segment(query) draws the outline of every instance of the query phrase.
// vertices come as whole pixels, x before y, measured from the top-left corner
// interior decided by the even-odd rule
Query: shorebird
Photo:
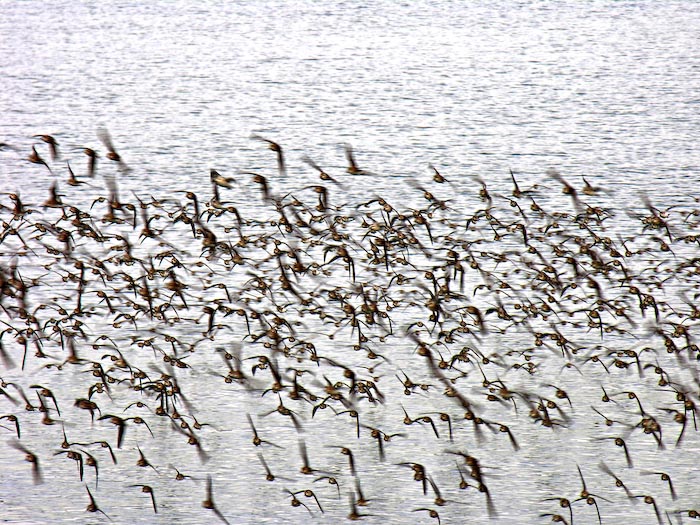
[[[59,159],[59,154],[57,148],[58,144],[53,136],[49,135],[34,135],[35,138],[39,138],[49,146],[52,161],[55,161]]]

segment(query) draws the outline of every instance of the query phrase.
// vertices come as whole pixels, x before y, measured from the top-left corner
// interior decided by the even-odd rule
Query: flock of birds
[[[587,442],[596,456],[549,465],[572,483],[541,483],[526,506],[540,523],[605,523],[607,513],[639,503],[650,523],[675,523],[700,518],[696,489],[672,479],[685,473],[649,465],[656,454],[669,449],[692,470],[700,387],[694,331],[700,317],[700,207],[680,206],[660,209],[643,196],[639,208],[601,206],[606,189],[571,182],[552,169],[543,184],[523,189],[512,171],[510,193],[498,194],[472,175],[473,196],[461,195],[450,175],[432,166],[425,181],[397,179],[416,202],[355,188],[379,176],[361,168],[346,145],[347,172],[328,170],[304,156],[306,184],[283,194],[275,186],[290,177],[281,145],[254,134],[274,153],[277,169],[239,170],[230,178],[211,168],[207,194],[190,191],[161,195],[119,192],[121,181],[135,177],[104,129],[98,133],[107,152],[84,148],[85,169],[63,168],[56,138],[41,134],[26,159],[53,180],[45,202],[29,202],[18,192],[4,192],[0,204],[0,454],[14,483],[81,484],[85,509],[107,521],[125,518],[103,483],[120,472],[121,490],[144,493],[143,512],[166,514],[173,508],[160,497],[178,483],[223,523],[244,520],[216,501],[227,485],[219,481],[232,453],[220,440],[232,433],[248,442],[233,455],[256,458],[250,476],[265,482],[270,498],[309,518],[390,521],[401,511],[437,524],[480,513],[495,521],[507,511],[513,496],[500,490],[532,447],[555,454],[546,447],[574,435]],[[374,488],[379,478],[405,495],[398,503]],[[258,508],[249,520],[259,522],[272,508]],[[634,449],[652,450],[639,462]],[[248,410],[227,412],[227,404]]]

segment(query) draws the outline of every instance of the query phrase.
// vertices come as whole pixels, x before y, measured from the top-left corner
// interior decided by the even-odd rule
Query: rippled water
[[[204,180],[209,166],[257,168],[264,164],[261,151],[246,139],[251,132],[265,133],[285,145],[291,158],[307,153],[330,167],[342,165],[341,142],[349,141],[371,161],[369,168],[386,176],[417,176],[430,161],[455,174],[477,173],[486,179],[503,180],[508,168],[535,178],[551,165],[566,173],[581,174],[622,189],[651,188],[674,197],[683,183],[697,182],[698,152],[694,145],[699,104],[700,66],[697,54],[699,15],[691,2],[477,2],[468,8],[433,2],[350,4],[256,2],[239,4],[141,3],[57,3],[40,11],[30,4],[3,3],[1,140],[26,148],[32,134],[54,133],[68,158],[80,157],[76,148],[97,144],[94,130],[106,124],[133,164],[147,170],[154,186],[170,181]],[[3,163],[4,177],[19,177]]]
[[[130,171],[117,174],[122,197],[169,194],[183,201],[182,189],[210,198],[209,168],[246,182],[223,194],[249,219],[272,212],[260,204],[259,190],[241,170],[264,172],[277,194],[318,182],[317,174],[300,161],[307,154],[347,186],[329,186],[331,204],[357,203],[378,193],[398,206],[425,201],[409,181],[429,185],[432,163],[451,181],[450,189],[434,190],[471,213],[480,207],[478,174],[494,195],[511,193],[510,168],[523,186],[547,185],[537,198],[570,213],[570,201],[544,172],[553,166],[580,189],[585,180],[614,193],[597,195],[603,204],[646,214],[642,192],[657,206],[690,205],[700,178],[700,154],[697,145],[700,80],[700,15],[695,2],[481,2],[462,6],[445,2],[345,4],[318,2],[171,3],[51,3],[0,2],[0,143],[0,191],[15,191],[37,208],[53,178],[45,167],[25,162],[33,143],[48,161],[48,149],[32,135],[50,133],[79,177],[86,172],[85,146],[101,151],[98,172],[115,174],[95,131],[106,126]],[[553,392],[546,382],[563,386],[574,401],[572,424],[565,429],[547,430],[505,406],[492,417],[505,417],[522,448],[515,452],[499,433],[478,440],[469,421],[455,423],[455,444],[448,443],[443,424],[439,441],[428,427],[403,427],[401,404],[417,413],[456,409],[440,395],[404,395],[393,373],[398,367],[431,383],[424,367],[414,364],[415,342],[393,337],[388,353],[393,365],[378,384],[390,401],[381,407],[364,406],[360,416],[375,426],[409,434],[387,445],[387,463],[378,462],[375,442],[365,436],[358,441],[352,422],[322,411],[303,422],[312,466],[345,473],[348,460],[328,445],[350,446],[355,453],[363,490],[370,501],[368,522],[435,521],[413,508],[435,507],[400,462],[423,462],[452,504],[439,509],[442,523],[488,520],[484,499],[474,488],[459,492],[454,450],[468,451],[489,468],[487,480],[498,514],[493,523],[546,523],[542,513],[563,512],[549,497],[579,497],[578,463],[585,472],[590,491],[598,494],[603,523],[656,523],[653,513],[644,503],[633,505],[595,465],[603,458],[636,494],[653,494],[668,512],[698,506],[690,465],[700,445],[691,424],[680,450],[673,447],[676,429],[671,422],[665,451],[637,429],[629,440],[636,467],[626,471],[624,459],[611,443],[594,439],[611,435],[589,406],[605,411],[595,367],[582,375],[564,368],[562,358],[542,361],[536,384],[512,371],[502,373],[510,388]],[[305,497],[318,523],[344,518],[353,477],[340,473],[341,501],[332,486],[301,476],[297,431],[278,414],[258,417],[276,407],[278,399],[253,395],[213,374],[226,372],[215,346],[229,346],[246,328],[236,318],[231,339],[222,333],[187,360],[193,368],[177,374],[199,421],[213,424],[199,434],[211,460],[203,465],[193,447],[182,446],[182,436],[150,415],[154,440],[146,429],[130,424],[117,466],[101,454],[99,487],[86,466],[86,479],[99,504],[117,522],[198,523],[210,518],[201,507],[207,474],[213,474],[216,503],[232,524],[309,520],[304,508],[292,508],[283,487],[295,491],[313,487],[327,513],[322,516]],[[71,460],[53,456],[62,438],[59,426],[43,427],[38,416],[20,412],[23,443],[41,456],[45,485],[32,486],[29,466],[9,444],[14,433],[1,429],[0,521],[29,522],[107,521],[84,511],[88,497]],[[27,370],[3,369],[1,377],[28,385],[48,381],[58,398],[70,440],[116,439],[116,429],[103,421],[91,426],[84,412],[70,406],[75,398],[85,396],[85,374],[46,372],[30,355]],[[631,371],[605,379],[608,390],[642,389],[645,404],[669,408],[669,393],[655,387],[650,371],[643,382]],[[63,162],[50,162],[65,199],[87,208],[104,191],[99,177],[88,187],[69,188]],[[265,482],[245,414],[251,412],[262,435],[284,448],[264,447],[263,453],[274,472],[290,481]],[[283,145],[289,166],[287,179],[278,177],[273,154],[249,135],[254,132]],[[363,361],[349,351],[346,332],[336,346],[317,333],[314,340],[341,363]],[[181,228],[169,239],[196,261],[200,246]],[[358,163],[373,174],[349,177],[342,144],[352,143]],[[519,346],[512,333],[488,336],[488,352]],[[671,473],[680,499],[673,502],[663,482],[643,472],[660,470]],[[129,484],[152,484],[161,509],[154,517],[147,497]],[[575,523],[598,523],[593,508],[575,503]],[[635,231],[623,212],[608,222],[616,233]],[[645,319],[635,334],[640,349],[652,338]],[[159,470],[137,468],[138,444]],[[200,327],[174,327],[178,337],[197,340]],[[169,462],[197,479],[175,483]],[[115,411],[137,398],[115,391]],[[142,351],[137,359],[153,375],[153,354]],[[695,362],[690,361],[682,379],[692,385]],[[131,333],[125,324],[118,343],[129,346]],[[17,410],[6,400],[0,400],[0,415]],[[404,326],[414,311],[392,314]],[[231,280],[237,288],[249,277],[233,273]],[[477,388],[481,378],[473,369],[469,388]],[[129,234],[129,225],[111,228],[112,233]],[[203,294],[197,311],[215,296]],[[624,404],[629,423],[635,404]],[[690,258],[692,246],[677,255]],[[3,251],[5,268],[12,255]],[[102,333],[96,325],[90,341]]]

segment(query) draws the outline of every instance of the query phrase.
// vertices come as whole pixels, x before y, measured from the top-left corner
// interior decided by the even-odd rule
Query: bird
[[[353,150],[351,144],[345,144],[344,146],[346,158],[348,163],[347,172],[354,175],[366,173],[358,167],[354,158]]]
[[[43,204],[44,207],[55,208],[60,208],[63,206],[60,195],[58,193],[58,183],[54,180],[50,188],[50,196]]]
[[[84,485],[88,494],[90,502],[85,510],[92,513],[98,512],[102,514],[106,517],[111,521],[113,520],[98,507],[96,502],[88,486]]]
[[[234,178],[230,177],[224,177],[220,175],[218,171],[214,169],[210,169],[210,178],[213,184],[216,186],[231,189],[233,188],[232,182],[236,182]]]
[[[120,154],[116,150],[113,144],[109,131],[105,128],[100,128],[97,132],[98,137],[108,151],[106,158],[115,162],[118,163],[120,169],[124,171],[130,171],[129,167],[125,164]]]
[[[213,485],[211,475],[208,475],[207,478],[206,493],[206,497],[202,504],[205,509],[209,509],[213,511],[216,516],[225,524],[229,525],[228,521],[218,509],[215,504],[213,498]]]
[[[137,487],[141,488],[141,491],[150,495],[151,500],[153,509],[156,514],[158,513],[157,508],[154,492],[151,486],[142,484],[136,484],[134,485],[129,485],[132,487]]]
[[[267,143],[270,150],[276,152],[277,156],[278,172],[280,176],[285,177],[287,173],[285,163],[283,150],[281,146],[277,143],[271,140],[262,137],[256,134],[252,134],[251,137],[253,139],[262,141]]]
[[[67,184],[71,186],[78,186],[82,184],[88,184],[84,181],[78,180],[75,175],[68,161],[66,161],[66,165],[69,173],[69,177],[67,181]]]
[[[439,525],[441,524],[441,522],[439,514],[436,510],[428,508],[417,508],[412,510],[415,512],[427,511],[429,516],[432,518],[437,520]]]
[[[32,473],[33,481],[35,485],[41,484],[44,482],[38,456],[29,450],[17,440],[11,440],[10,445],[14,448],[19,450],[25,454],[25,460],[32,464]]]
[[[120,417],[115,415],[110,414],[106,414],[98,418],[98,420],[108,420],[108,422],[118,427],[117,442],[117,448],[122,448],[123,439],[125,434],[126,428],[126,419]]]
[[[32,146],[32,151],[27,158],[31,163],[36,164],[41,164],[45,166],[51,174],[53,174],[52,170],[43,158],[39,154],[36,150],[35,146]]]
[[[313,497],[313,498],[322,514],[323,513],[325,512],[320,504],[316,495],[312,490],[308,489],[304,490],[293,493],[293,496],[296,496],[298,494],[302,494],[306,497],[308,498]]]
[[[269,441],[261,439],[258,434],[257,430],[251,418],[250,414],[246,414],[247,419],[253,433],[253,437],[252,442],[256,447],[260,446],[264,443],[269,444],[275,447],[280,448],[284,448]]]
[[[87,148],[83,148],[83,153],[88,156],[88,162],[87,177],[93,178],[95,175],[97,160],[99,156],[95,150],[85,147]]]
[[[331,176],[322,168],[314,161],[309,157],[305,155],[301,160],[310,166],[319,173],[320,179],[324,181],[329,181],[340,186],[342,188],[344,188],[344,185]]]
[[[449,182],[437,169],[434,165],[430,164],[429,163],[429,167],[433,172],[433,178],[434,182],[442,184],[442,183]]]
[[[162,490],[206,488],[202,520],[227,521],[214,503],[212,475],[192,479],[168,464],[187,465],[188,444],[195,447],[202,465],[225,433],[240,430],[262,466],[249,465],[255,487],[270,503],[256,511],[260,521],[279,519],[289,504],[319,513],[359,520],[361,507],[377,508],[388,522],[403,511],[418,519],[453,521],[461,516],[458,504],[485,497],[484,519],[496,520],[496,506],[506,508],[508,495],[489,482],[491,478],[516,482],[529,472],[530,437],[567,439],[583,428],[584,446],[611,440],[619,449],[598,446],[600,482],[621,515],[642,499],[663,518],[662,500],[683,502],[693,489],[669,464],[635,471],[631,455],[647,433],[663,449],[662,429],[675,435],[678,464],[689,460],[696,431],[698,378],[691,363],[699,352],[694,326],[700,317],[697,256],[700,198],[681,196],[667,209],[647,198],[609,203],[607,187],[593,193],[547,173],[574,203],[535,186],[521,189],[512,171],[501,196],[484,175],[466,174],[475,191],[457,192],[455,175],[444,176],[430,163],[425,183],[393,181],[391,196],[375,188],[380,181],[357,166],[350,147],[347,166],[364,175],[344,186],[308,157],[302,157],[302,171],[277,182],[276,173],[233,171],[236,180],[210,168],[210,178],[181,192],[166,186],[119,195],[117,187],[141,183],[125,174],[110,138],[102,141],[104,190],[68,167],[68,190],[57,177],[26,179],[32,191],[0,193],[0,405],[0,433],[6,433],[18,475],[30,483],[23,459],[32,464],[33,481],[56,485],[76,480],[65,459],[74,460],[82,484],[95,470],[90,503],[98,513],[93,494],[112,511],[127,506],[108,491],[97,492],[100,473],[104,487],[129,474],[137,457],[139,476],[122,485],[149,495],[154,512],[169,520],[174,509],[162,500]],[[556,497],[537,488],[518,504],[555,523],[573,523],[573,513],[595,506],[600,523],[611,507],[587,485],[579,465],[579,487],[562,485]],[[369,501],[359,484],[394,474],[397,466],[420,485],[405,487],[425,494],[402,509],[375,484]],[[481,461],[503,451],[505,433],[518,461],[485,467]],[[233,402],[245,418],[213,418],[223,398]],[[668,518],[694,517],[690,505],[668,507]],[[566,462],[551,462],[544,474],[569,474]],[[470,446],[469,453],[439,446],[446,439]],[[16,157],[19,170],[28,168],[24,156],[4,153],[4,162]],[[632,492],[634,475],[641,476],[649,490]],[[283,452],[297,434],[300,456]],[[282,145],[260,138],[281,157]],[[231,189],[232,202],[221,201],[223,189]],[[174,472],[160,477],[161,464]],[[46,154],[36,138],[36,153]]]
[[[7,419],[9,422],[14,423],[18,441],[20,438],[21,440],[21,431],[20,427],[19,420],[16,415],[12,414],[8,414],[0,416],[0,420],[5,419]]]
[[[53,136],[49,135],[34,135],[35,138],[39,138],[48,145],[50,150],[51,156],[51,161],[55,161],[59,159],[58,147],[57,149],[58,144]]]

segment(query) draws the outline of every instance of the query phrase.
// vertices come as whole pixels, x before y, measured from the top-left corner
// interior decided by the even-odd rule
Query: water
[[[431,162],[458,176],[476,172],[486,179],[502,180],[509,168],[535,178],[549,166],[623,188],[642,183],[666,186],[673,197],[678,183],[697,180],[698,154],[693,144],[698,106],[699,58],[689,51],[697,47],[698,14],[692,2],[600,2],[590,5],[561,2],[482,2],[463,10],[447,3],[377,3],[370,6],[276,2],[238,5],[132,4],[128,2],[109,6],[68,3],[39,11],[30,6],[3,5],[3,141],[25,148],[34,133],[55,133],[68,158],[79,157],[77,147],[97,145],[94,130],[106,124],[133,164],[161,176],[204,179],[208,167],[254,168],[263,163],[260,148],[246,139],[252,131],[268,135],[285,145],[291,159],[305,153],[332,167],[343,165],[341,143],[350,140],[371,164],[370,168],[387,176],[417,176]]]
[[[300,161],[307,154],[346,187],[329,186],[331,205],[358,204],[379,193],[397,207],[426,204],[411,180],[472,212],[485,205],[478,197],[480,176],[493,196],[511,194],[510,168],[523,188],[546,185],[537,200],[571,213],[571,203],[545,171],[553,166],[579,189],[585,180],[610,192],[596,196],[606,207],[623,203],[634,214],[647,214],[642,193],[661,209],[674,204],[693,206],[693,188],[699,181],[700,154],[696,146],[700,60],[697,53],[700,15],[694,2],[483,2],[464,7],[432,2],[352,4],[271,2],[235,3],[53,3],[44,10],[27,3],[1,2],[0,38],[0,141],[10,145],[0,151],[0,191],[16,191],[35,208],[44,201],[53,178],[45,167],[24,161],[34,143],[56,173],[64,199],[86,208],[104,192],[101,178],[89,182],[95,187],[69,187],[63,161],[50,162],[47,148],[32,135],[50,133],[78,176],[86,172],[85,146],[99,151],[98,173],[117,176],[122,198],[170,195],[184,201],[182,190],[196,191],[203,203],[210,195],[209,168],[239,180],[236,191],[222,190],[247,219],[271,213],[245,171],[264,173],[279,196],[289,191],[311,203],[315,194],[298,188],[318,183],[318,175]],[[212,423],[198,434],[211,458],[205,465],[168,423],[148,415],[155,438],[145,428],[130,423],[117,466],[98,449],[100,480],[96,488],[90,467],[84,475],[100,506],[117,522],[202,522],[206,475],[213,474],[216,504],[233,524],[308,520],[307,510],[291,507],[283,488],[295,491],[312,487],[327,513],[321,516],[311,499],[300,496],[319,522],[345,517],[354,479],[347,474],[347,458],[324,444],[352,447],[365,494],[371,501],[367,522],[435,521],[413,508],[435,507],[407,468],[391,466],[400,462],[423,462],[448,499],[461,501],[438,509],[443,523],[462,523],[466,515],[488,520],[483,496],[474,489],[459,492],[454,450],[469,451],[489,468],[486,480],[499,515],[492,522],[548,522],[538,514],[566,511],[544,497],[579,497],[578,463],[584,469],[589,490],[611,501],[598,500],[604,522],[656,522],[649,505],[633,505],[595,465],[603,458],[636,494],[652,494],[668,512],[697,507],[689,464],[699,444],[690,422],[681,449],[672,448],[677,429],[664,414],[665,451],[637,429],[628,439],[636,468],[627,470],[619,449],[597,437],[612,436],[589,406],[635,424],[634,402],[615,411],[599,401],[601,380],[609,391],[641,389],[645,407],[670,408],[673,396],[656,388],[649,369],[643,382],[632,369],[602,380],[590,362],[582,375],[560,367],[566,361],[552,352],[533,381],[522,372],[492,370],[512,388],[554,393],[545,383],[561,385],[573,398],[572,422],[565,428],[533,427],[521,402],[518,417],[509,406],[488,407],[490,419],[507,422],[522,447],[513,452],[505,435],[487,433],[480,442],[468,420],[455,419],[456,444],[450,444],[441,423],[439,441],[428,426],[403,426],[400,400],[412,415],[441,410],[462,416],[436,389],[406,398],[393,374],[398,366],[416,381],[436,382],[415,360],[415,343],[407,338],[390,338],[392,363],[378,384],[390,401],[380,408],[362,404],[361,422],[408,435],[387,443],[387,463],[377,462],[376,442],[365,435],[358,441],[352,421],[327,410],[303,421],[312,467],[337,471],[342,500],[332,486],[301,475],[296,430],[282,415],[258,416],[278,406],[273,394],[253,394],[212,374],[227,372],[215,347],[231,345],[230,337],[222,331],[213,343],[205,340],[188,360],[192,368],[177,375],[199,421]],[[22,443],[41,456],[46,485],[32,486],[29,466],[13,447],[0,446],[2,520],[36,522],[105,521],[103,516],[86,514],[87,494],[71,461],[56,455],[62,434],[2,399],[2,414],[16,412],[22,421]],[[51,382],[70,440],[116,440],[116,428],[103,421],[90,426],[89,415],[71,406],[76,397],[86,397],[87,376],[80,371],[48,372],[30,355],[27,370],[4,370],[0,376],[24,385]],[[348,348],[349,331],[343,330],[335,344],[317,332],[328,327],[311,325],[306,336],[340,362],[359,366],[367,362]],[[291,481],[266,483],[244,414],[251,413],[262,436],[284,447],[262,450],[273,471]],[[195,313],[182,312],[183,317],[198,317],[204,304],[224,295],[219,289],[204,291],[204,267],[190,275]],[[181,227],[168,228],[167,237],[194,262],[201,246]],[[95,132],[105,126],[131,172],[117,172]],[[659,344],[650,333],[649,318],[638,319],[634,337],[614,339],[619,346]],[[288,178],[278,177],[273,153],[252,132],[281,143],[288,162]],[[374,174],[352,177],[345,173],[344,143],[352,144],[359,165]],[[521,346],[513,331],[486,337],[488,351]],[[671,473],[680,499],[674,502],[662,482],[642,472],[663,470]],[[640,231],[623,212],[605,224],[623,235]],[[597,523],[595,510],[578,501],[574,509],[576,523]],[[150,513],[148,496],[129,484],[152,484],[160,507],[158,517]],[[201,327],[188,322],[172,329],[190,342],[201,339]],[[120,411],[137,396],[115,390],[113,401],[98,401]],[[141,348],[131,358],[153,375],[154,354]],[[210,261],[236,288],[250,278]],[[431,163],[452,182],[448,188],[430,186]],[[103,247],[80,240],[80,255],[108,256]],[[159,471],[137,468],[137,443]],[[109,327],[94,317],[89,320],[91,343]],[[119,334],[119,348],[133,347],[128,322]],[[197,479],[174,482],[170,462]],[[391,314],[399,325],[407,324],[416,307]],[[678,257],[692,257],[693,245],[673,245]],[[3,267],[11,261],[7,247],[22,244],[13,238],[4,242]],[[246,333],[243,320],[233,317],[233,337]],[[468,390],[479,392],[480,375],[472,369]],[[683,384],[693,385],[694,361],[688,373],[677,372]],[[113,233],[139,235],[124,226],[103,226]],[[666,289],[667,300],[687,310],[674,291]],[[692,298],[691,279],[675,284]],[[257,355],[259,345],[244,346],[244,357]],[[331,278],[347,284],[345,271],[337,270]],[[97,277],[89,304],[96,304]],[[157,248],[147,242],[137,253]],[[0,429],[7,442],[13,432]],[[373,277],[360,267],[361,279]],[[481,281],[470,275],[469,287]]]

